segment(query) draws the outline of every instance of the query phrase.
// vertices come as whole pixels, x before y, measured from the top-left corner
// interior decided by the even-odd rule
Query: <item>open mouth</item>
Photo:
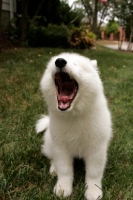
[[[75,97],[77,93],[78,89],[78,84],[75,79],[71,78],[68,73],[64,72],[60,72],[55,74],[55,81],[57,97],[58,105],[58,109],[62,110],[60,111],[68,110],[66,109],[70,108],[71,104]]]

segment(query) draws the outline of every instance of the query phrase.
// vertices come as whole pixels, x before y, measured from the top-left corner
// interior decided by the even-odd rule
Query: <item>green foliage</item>
[[[19,37],[19,32],[17,27],[13,25],[10,25],[9,29],[9,33],[11,41],[13,45],[17,45]]]
[[[119,26],[118,22],[114,21],[109,21],[109,22],[106,27],[105,30],[107,34],[109,34],[114,33],[114,34],[118,33],[118,30]]]
[[[43,27],[46,21],[47,21],[45,17],[38,15],[40,16],[37,15],[35,16],[34,17],[34,18],[29,20],[29,26],[42,26],[43,23]]]
[[[28,0],[27,8],[28,16],[28,17],[31,21],[36,13],[37,13],[37,16],[42,16],[38,19],[40,27],[41,26],[48,26],[49,23],[53,24],[60,25],[62,24],[67,25],[73,20],[75,21],[73,22],[75,26],[80,26],[83,15],[79,14],[79,9],[71,9],[71,8],[67,2],[68,1],[52,0],[39,0],[35,1],[31,0]],[[21,1],[19,0],[17,0],[17,12],[19,15],[23,15],[21,5],[22,7]],[[41,4],[40,9],[38,9],[41,2],[42,2],[42,6]],[[42,19],[44,18],[45,20]],[[36,12],[37,11],[39,12]]]
[[[96,35],[92,32],[90,32],[88,28],[84,28],[82,27],[78,28],[73,25],[71,25],[68,30],[68,27],[64,25],[60,26],[50,24],[46,27],[38,26],[32,26],[29,31],[28,36],[28,42],[29,46],[36,47],[62,47],[66,48],[70,46],[73,47],[75,47],[83,49],[93,47],[95,44]]]
[[[36,47],[41,47],[45,46],[52,47],[69,47],[69,44],[68,39],[70,35],[69,29],[65,25],[59,26],[50,24],[46,27],[38,26],[32,26],[29,31],[28,34],[28,42],[29,46]]]
[[[96,35],[92,32],[90,32],[88,27],[84,27],[86,28],[82,27],[78,28],[78,27],[71,26],[71,36],[69,40],[70,43],[72,47],[76,47],[82,49],[89,48],[95,46]]]
[[[45,27],[37,26],[32,26],[29,30],[28,35],[27,37],[29,46],[36,47],[40,47],[45,46],[46,40],[46,29]]]
[[[17,0],[17,11],[16,13],[14,26],[15,27],[11,26],[10,31],[11,39],[14,44],[18,43],[22,45],[26,44],[27,47],[27,42],[29,42],[30,46],[49,46],[53,47],[56,46],[60,46],[67,47],[69,43],[68,42],[67,40],[69,32],[66,26],[70,24],[74,24],[76,26],[80,26],[81,24],[82,19],[84,15],[83,14],[82,9],[72,9],[67,2],[68,1],[52,0],[45,0],[31,1],[33,0],[23,1]],[[48,24],[52,24],[52,34],[51,31],[49,34],[49,29],[51,29]],[[37,42],[37,40],[38,35],[40,37]],[[53,26],[56,25],[55,27]],[[33,36],[32,34],[33,31]],[[51,42],[48,41],[50,40]]]
[[[26,46],[35,47],[64,47],[62,48],[75,47],[83,49],[88,48],[89,48],[95,45],[95,43],[96,35],[92,32],[90,32],[88,28],[82,27],[75,27],[72,21],[72,25],[70,22],[69,28],[65,25],[61,25],[61,26],[53,24],[48,24],[48,26],[47,27],[43,26],[40,24],[40,20],[44,22],[45,22],[45,18],[40,16],[36,16],[34,19],[33,23],[30,27],[25,41],[21,42],[22,45],[28,47]],[[21,23],[21,19],[17,20],[16,21],[18,25],[17,27],[14,22],[10,27],[10,36],[13,44],[15,44],[15,45],[19,43],[19,38],[21,34],[20,32],[21,28],[20,29]],[[29,23],[30,25],[30,21],[29,19]]]
[[[123,27],[127,26],[127,23],[128,25],[130,21],[133,17],[133,2],[132,0],[128,1],[130,0],[123,0],[121,1],[116,1],[116,2],[115,6],[113,11],[112,9],[113,15],[113,17],[117,17],[121,26],[125,26]]]
[[[60,4],[57,11],[58,14],[56,24],[60,25],[60,24],[64,23],[62,24],[68,25],[72,23],[73,24],[75,25],[73,26],[80,26],[81,24],[81,22],[84,16],[83,11],[83,10],[79,8],[71,9],[71,8],[66,2],[62,1],[60,1]]]
[[[10,36],[11,41],[13,45],[17,45],[21,34],[21,18],[18,16],[16,16],[16,18],[11,20],[8,31]]]

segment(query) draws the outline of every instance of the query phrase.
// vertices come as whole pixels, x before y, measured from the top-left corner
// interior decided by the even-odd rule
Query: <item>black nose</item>
[[[67,63],[67,61],[66,60],[62,58],[58,58],[55,62],[56,67],[60,68],[61,70]]]

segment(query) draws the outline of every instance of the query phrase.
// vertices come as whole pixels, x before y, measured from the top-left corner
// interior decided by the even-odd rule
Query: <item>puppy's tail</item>
[[[42,132],[48,128],[50,119],[49,120],[49,116],[43,115],[42,115],[41,119],[40,119],[37,121],[35,129],[37,134],[41,132]]]

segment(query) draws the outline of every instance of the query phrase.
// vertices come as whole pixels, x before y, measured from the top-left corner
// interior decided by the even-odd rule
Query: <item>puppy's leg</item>
[[[50,170],[49,170],[51,175],[56,175],[56,171],[55,166],[53,162],[53,160],[51,160],[51,163]]]
[[[56,169],[57,177],[58,175],[58,180],[54,188],[54,192],[56,195],[62,197],[60,196],[66,197],[71,195],[72,191],[73,175],[73,166],[72,159],[64,149],[57,150],[54,156],[54,164]]]
[[[51,160],[53,159],[53,153],[52,142],[53,144],[51,134],[49,128],[48,128],[45,133],[43,139],[43,145],[41,147],[41,152],[47,157]]]
[[[95,148],[92,147],[89,154],[85,159],[86,167],[86,182],[87,188],[85,194],[86,199],[89,200],[97,200],[101,199],[103,195],[102,192],[102,187],[101,182],[103,175],[104,170],[106,162],[106,159],[107,145],[102,145],[104,146],[100,146],[100,148],[95,147]]]
[[[41,147],[41,152],[47,157],[51,160],[50,173],[51,174],[56,174],[55,165],[54,167],[53,158],[53,144],[51,135],[49,129],[47,129],[46,133],[44,135],[44,142],[42,146]]]

